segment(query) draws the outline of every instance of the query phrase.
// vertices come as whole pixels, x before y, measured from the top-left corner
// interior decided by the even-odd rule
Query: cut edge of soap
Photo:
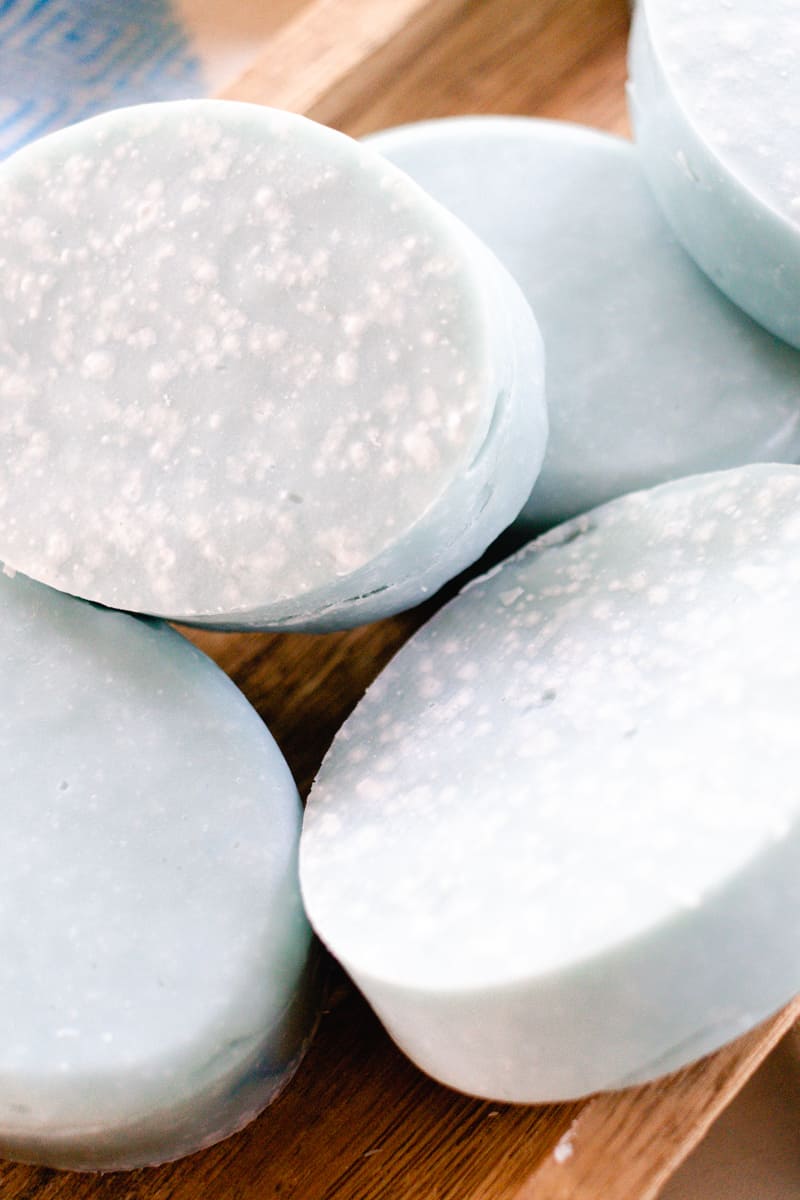
[[[656,44],[647,10],[651,0],[642,0],[634,5],[628,54],[629,77],[626,87],[627,92],[635,91],[636,83],[631,77],[630,64],[632,60],[634,45],[644,46],[656,65],[661,78],[668,89],[670,101],[702,146],[704,151],[715,165],[719,173],[729,179],[736,189],[756,201],[765,210],[765,214],[800,238],[800,221],[794,220],[779,209],[769,194],[757,188],[743,176],[740,167],[730,162],[716,144],[706,136],[701,125],[680,97],[672,82],[672,77]],[[684,169],[689,173],[690,169],[687,163]],[[639,56],[643,53],[640,47]]]

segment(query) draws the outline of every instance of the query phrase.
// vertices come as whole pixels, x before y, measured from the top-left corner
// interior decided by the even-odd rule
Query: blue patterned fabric
[[[110,108],[144,101],[204,95],[207,91],[200,63],[167,0],[0,0],[0,157],[8,155],[24,143],[53,130]]]

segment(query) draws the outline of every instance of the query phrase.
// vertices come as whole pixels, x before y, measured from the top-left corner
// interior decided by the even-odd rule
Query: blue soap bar
[[[800,990],[800,742],[800,644],[796,635],[800,582],[800,467],[759,465],[676,481],[624,497],[551,531],[462,592],[402,648],[337,735],[310,795],[301,842],[301,884],[310,920],[375,1008],[398,1043],[426,1072],[463,1091],[510,1102],[554,1101],[655,1079],[717,1048],[774,1012]]]
[[[53,1166],[89,1170],[137,1167],[175,1158],[220,1140],[249,1121],[276,1096],[298,1063],[316,1016],[315,954],[299,895],[296,860],[301,814],[297,791],[285,762],[259,717],[223,672],[175,632],[164,625],[93,607],[25,579],[0,573],[0,667],[4,684],[0,728],[0,802],[4,855],[0,891],[0,1156]]]
[[[543,470],[522,515],[530,530],[547,527],[623,493],[683,475],[758,461],[795,461],[800,454],[800,356],[753,323],[711,285],[680,246],[649,193],[635,149],[628,143],[579,126],[520,118],[475,117],[434,121],[387,131],[367,139],[370,145],[400,166],[483,239],[517,279],[538,316],[546,342],[550,436]]]
[[[643,0],[637,6],[630,46],[629,105],[642,165],[665,215],[693,257],[723,291],[765,327],[800,348],[800,175],[798,171],[798,113],[800,109],[800,39],[797,0]]]
[[[398,170],[359,143],[304,118],[254,105],[204,100],[147,105],[105,114],[29,145],[0,166],[0,451],[7,465],[0,490],[0,558],[39,581],[109,606],[224,628],[327,629],[374,619],[419,601],[472,561],[518,513],[539,470],[546,438],[541,339],[533,316],[516,284],[478,240]]]

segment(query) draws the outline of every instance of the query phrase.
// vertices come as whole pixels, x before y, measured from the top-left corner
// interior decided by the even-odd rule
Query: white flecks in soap
[[[796,151],[800,126],[800,11],[793,0],[682,0],[646,0],[643,7],[657,45],[660,63],[700,134],[742,179],[787,218],[800,225],[800,160]]]
[[[486,315],[481,274],[455,225],[400,173],[357,143],[302,118],[247,105],[200,100],[117,111],[47,138],[13,156],[0,170],[0,448],[6,467],[0,499],[0,549],[9,563],[48,583],[108,604],[176,616],[236,613],[312,593],[372,562],[438,504],[454,478],[461,477],[488,432],[499,385]]]
[[[311,793],[301,845],[301,880],[308,913],[321,937],[348,968],[398,1041],[424,1069],[456,1087],[499,1098],[543,1101],[654,1077],[711,1050],[787,1001],[800,985],[795,843],[800,832],[797,720],[800,697],[800,652],[795,634],[800,581],[800,468],[756,466],[680,481],[622,498],[549,533],[452,601],[398,653],[337,736]]]
[[[800,455],[800,355],[759,327],[707,280],[678,242],[649,191],[635,148],[629,143],[576,125],[522,118],[468,117],[425,122],[375,134],[367,142],[401,168],[486,242],[518,282],[537,315],[545,339],[550,432],[544,466],[520,519],[537,532],[619,495],[680,476],[761,461],[797,461]]]
[[[0,811],[6,860],[0,884],[0,1155],[53,1166],[99,1169],[139,1166],[175,1158],[218,1140],[248,1122],[275,1096],[296,1065],[316,1016],[312,940],[301,906],[296,870],[301,805],[288,768],[258,716],[222,671],[168,628],[79,602],[7,572],[0,576],[3,712],[0,724]]]

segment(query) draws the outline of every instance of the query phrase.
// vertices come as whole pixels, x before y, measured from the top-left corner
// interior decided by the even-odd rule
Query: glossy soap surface
[[[679,481],[625,497],[560,527],[464,590],[400,651],[338,734],[311,793],[301,845],[301,886],[311,922],[366,995],[396,1040],[425,1071],[456,1088],[500,1100],[551,1101],[644,1081],[681,1067],[747,1030],[790,999],[800,985],[796,710],[800,699],[800,656],[792,633],[800,587],[800,468],[755,466]]]
[[[689,474],[757,461],[796,461],[800,454],[800,355],[757,326],[712,286],[682,248],[652,198],[633,145],[580,126],[525,118],[470,117],[424,122],[373,135],[368,143],[404,170],[482,238],[515,277],[538,316],[546,342],[550,435],[543,469],[520,519],[533,530],[546,528],[626,492]]]
[[[20,151],[0,167],[0,452],[9,465],[0,490],[0,553],[9,564],[50,585],[116,607],[220,626],[325,627],[357,623],[416,601],[475,558],[519,510],[538,470],[545,440],[541,345],[533,316],[512,281],[477,241],[399,172],[349,138],[290,113],[221,101],[185,101],[118,110],[50,136]]]
[[[797,156],[798,112],[800,105],[800,15],[793,0],[644,0],[637,7],[630,50],[630,109],[644,168],[667,217],[690,252],[719,287],[769,329],[800,347],[800,169]]]
[[[181,1156],[230,1134],[252,1118],[272,1099],[294,1069],[315,1018],[311,935],[301,907],[295,868],[301,806],[288,767],[259,717],[224,674],[175,632],[162,625],[95,608],[28,581],[0,574],[3,719],[0,723],[0,807],[5,855],[0,901],[0,1155],[81,1170],[138,1166]]]

